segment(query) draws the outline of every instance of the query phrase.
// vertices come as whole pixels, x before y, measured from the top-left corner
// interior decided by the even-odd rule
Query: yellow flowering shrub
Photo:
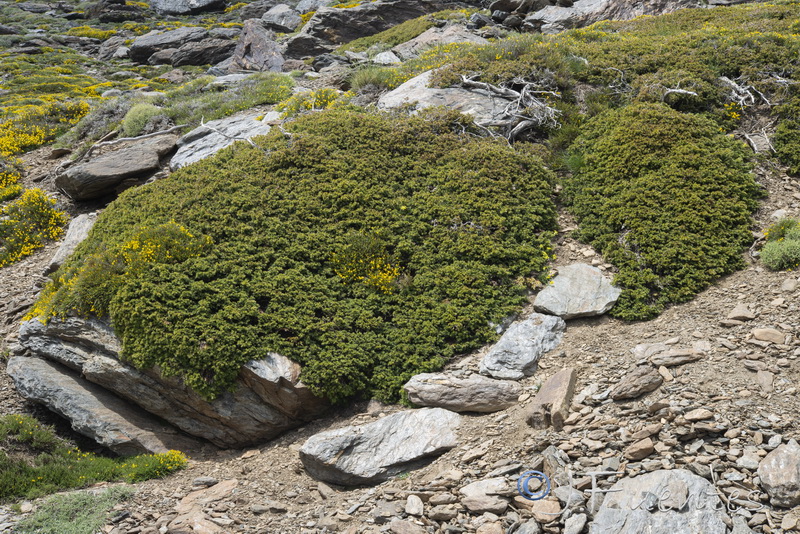
[[[72,28],[67,31],[67,35],[105,40],[116,34],[116,30],[103,30],[84,25]]]
[[[319,111],[327,109],[333,109],[345,107],[353,96],[356,96],[351,92],[340,92],[331,88],[323,88],[318,90],[298,93],[277,104],[276,109],[283,112],[282,115],[283,118],[295,116],[302,113],[313,111]]]
[[[42,247],[47,241],[56,239],[63,233],[63,229],[68,217],[62,212],[55,209],[55,200],[51,199],[40,188],[26,190],[19,198],[0,209],[0,268],[13,263]]]

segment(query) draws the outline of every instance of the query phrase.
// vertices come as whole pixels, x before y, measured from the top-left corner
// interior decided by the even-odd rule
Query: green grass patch
[[[95,534],[105,525],[110,517],[110,512],[114,506],[125,501],[136,492],[132,487],[124,486],[115,486],[107,489],[96,491],[83,491],[53,496],[42,502],[31,516],[24,519],[15,526],[17,534]]]
[[[303,365],[302,380],[317,393],[337,402],[361,394],[397,401],[402,383],[416,373],[437,370],[451,357],[479,347],[497,337],[489,325],[515,312],[525,301],[524,279],[542,275],[550,258],[556,211],[550,197],[553,177],[528,150],[513,150],[504,143],[476,137],[468,120],[458,114],[434,111],[415,117],[375,115],[345,109],[305,115],[262,140],[256,149],[242,142],[147,187],[127,191],[105,211],[74,257],[55,276],[36,308],[45,318],[55,313],[108,315],[123,344],[122,357],[139,368],[157,365],[166,374],[179,375],[195,390],[211,398],[232,385],[243,363],[277,351]],[[126,256],[136,250],[135,262]]]
[[[29,499],[67,489],[82,488],[97,482],[114,481],[136,482],[165,476],[184,467],[188,461],[180,451],[151,455],[142,455],[126,458],[110,458],[80,451],[56,436],[52,430],[29,416],[9,415],[0,417],[0,503],[22,498]]]
[[[742,266],[741,249],[751,242],[751,214],[761,193],[749,171],[748,154],[743,144],[721,134],[714,121],[695,115],[678,112],[663,104],[637,104],[599,115],[587,123],[570,150],[573,174],[565,180],[565,194],[580,223],[579,237],[592,245],[620,269],[614,280],[624,291],[611,314],[624,319],[648,319],[658,314],[666,304],[687,301],[717,278]]]

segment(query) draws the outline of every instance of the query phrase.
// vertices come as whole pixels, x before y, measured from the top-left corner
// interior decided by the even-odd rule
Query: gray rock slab
[[[117,186],[128,178],[144,178],[158,170],[160,166],[160,159],[175,147],[178,137],[173,135],[161,135],[139,141],[92,159],[85,163],[80,163],[67,168],[66,171],[56,177],[55,184],[74,200],[87,200],[99,198],[114,193]]]
[[[344,485],[374,484],[385,480],[392,476],[421,466],[426,460],[450,450],[458,445],[457,429],[460,422],[460,415],[440,408],[424,408],[399,412],[362,426],[351,426],[319,433],[308,439],[300,449],[300,458],[308,473],[316,479],[335,484]]]
[[[611,492],[606,494],[602,504],[589,528],[589,534],[697,534],[727,534],[725,507],[717,495],[714,486],[707,480],[683,469],[656,471],[632,478],[623,478],[612,486]]]
[[[240,38],[226,68],[230,74],[238,71],[281,72],[285,60],[281,48],[275,41],[275,34],[263,26],[259,19],[245,20]]]
[[[134,39],[129,48],[129,57],[136,62],[143,63],[147,61],[150,56],[159,51],[167,49],[179,48],[186,43],[200,41],[208,37],[208,32],[205,28],[188,26],[168,31],[161,31],[155,30]]]
[[[530,406],[527,421],[534,428],[543,429],[552,425],[557,432],[562,429],[568,416],[576,381],[576,371],[572,368],[565,368],[549,378],[537,393]]]
[[[183,434],[132,404],[123,400],[104,389],[89,382],[62,365],[39,358],[14,356],[8,360],[7,369],[20,394],[27,399],[43,404],[56,413],[70,420],[73,429],[117,453],[124,456],[166,452],[171,449],[194,452],[202,447],[202,443]]]
[[[495,378],[517,380],[530,376],[536,371],[539,359],[545,353],[555,348],[560,343],[565,327],[565,322],[559,317],[534,313],[524,320],[513,323],[495,345],[491,347],[480,364],[480,373]]]
[[[757,472],[760,479],[762,488],[767,492],[773,505],[787,508],[800,505],[800,447],[795,440],[791,440],[787,443],[780,445],[761,460]]]
[[[619,298],[621,290],[611,285],[611,281],[605,277],[600,269],[586,264],[574,264],[559,269],[558,275],[552,280],[552,284],[547,286],[539,292],[534,302],[534,309],[539,312],[557,315],[566,320],[574,318],[601,315],[610,310]]]
[[[74,251],[77,246],[87,237],[97,218],[97,213],[80,214],[71,220],[64,238],[60,243],[58,248],[51,260],[47,272],[52,272],[58,269]]]
[[[443,408],[457,412],[479,412],[488,413],[505,409],[515,404],[521,392],[521,387],[515,382],[504,380],[498,380],[475,374],[465,378],[459,378],[447,373],[424,373],[412,377],[403,387],[407,393],[409,401],[418,406]]]
[[[271,130],[270,121],[278,119],[280,114],[276,112],[270,112],[266,114],[255,112],[248,112],[208,122],[189,132],[177,141],[178,149],[170,161],[170,167],[174,170],[209,157],[238,140],[246,140],[256,136],[265,135]],[[257,119],[262,116],[262,120]]]
[[[508,101],[480,90],[469,90],[462,88],[430,88],[429,84],[433,71],[427,71],[402,84],[393,90],[386,93],[379,98],[377,105],[379,109],[392,109],[412,105],[418,110],[435,106],[443,106],[471,116],[477,124],[489,124],[503,118],[506,105]]]
[[[425,50],[434,46],[459,43],[472,43],[482,45],[489,44],[488,40],[466,29],[463,25],[451,24],[442,28],[434,27],[427,30],[418,36],[402,44],[396,46],[391,50],[398,56],[403,59],[410,59],[417,56]]]
[[[160,14],[177,15],[185,15],[198,13],[223,8],[226,3],[224,0],[150,0],[150,4],[153,9]]]
[[[200,41],[187,43],[178,48],[172,55],[171,61],[172,65],[176,67],[190,65],[211,65],[216,64],[230,57],[238,44],[230,39],[210,38]]]
[[[302,24],[302,20],[299,13],[286,4],[278,4],[267,11],[261,18],[264,26],[273,31],[284,33],[290,33],[296,30]]]
[[[188,387],[177,377],[163,377],[157,369],[139,370],[119,360],[121,344],[111,328],[100,321],[70,318],[63,320],[53,319],[46,325],[35,319],[23,323],[20,328],[19,343],[35,355],[57,362],[79,372],[87,380],[108,390],[181,429],[188,434],[206,439],[221,447],[243,447],[262,442],[323,414],[327,406],[323,400],[316,397],[299,380],[300,366],[288,359],[274,352],[262,360],[248,362],[241,371],[233,392],[225,392],[213,401],[207,401]]]

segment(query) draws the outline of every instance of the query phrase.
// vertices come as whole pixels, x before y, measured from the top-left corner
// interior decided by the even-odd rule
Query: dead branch
[[[732,101],[737,103],[743,108],[755,104],[755,98],[751,91],[752,87],[748,85],[740,85],[726,76],[721,76],[719,80],[731,90],[727,97]]]
[[[157,136],[164,135],[186,127],[188,125],[178,125],[165,130],[139,136],[116,139],[112,141],[101,141],[89,148],[83,157],[88,158],[94,150],[101,147],[110,146],[128,141],[136,141]]]

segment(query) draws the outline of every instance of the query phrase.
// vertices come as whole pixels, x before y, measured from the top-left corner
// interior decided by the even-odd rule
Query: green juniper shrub
[[[780,120],[777,126],[774,138],[774,143],[776,154],[781,162],[789,167],[789,172],[796,175],[800,173],[800,94],[793,94],[786,102],[776,108],[776,114]]]
[[[150,120],[160,116],[164,116],[164,109],[157,106],[151,103],[145,102],[141,102],[133,105],[123,118],[122,123],[122,130],[125,137],[134,137],[140,135],[144,130]]]
[[[772,270],[798,270],[800,266],[800,221],[793,219],[782,219],[770,227],[766,232],[767,242],[761,252],[761,258],[765,265]]]
[[[624,290],[611,314],[624,319],[646,319],[657,315],[666,304],[687,301],[717,278],[742,266],[741,249],[751,241],[749,226],[760,192],[752,177],[744,145],[720,133],[715,122],[700,116],[680,113],[663,104],[634,104],[622,109],[606,112],[589,121],[570,150],[573,174],[565,180],[565,195],[579,221],[579,237],[592,245],[620,269],[614,281]]]
[[[15,527],[17,534],[95,534],[106,524],[113,507],[133,495],[136,491],[130,486],[114,486],[109,488],[96,491],[81,491],[65,494],[50,497],[38,506],[34,513],[20,521]]]
[[[108,207],[74,257],[59,270],[35,310],[41,316],[87,312],[109,317],[123,344],[122,357],[138,367],[158,366],[165,374],[181,376],[190,387],[210,398],[231,387],[243,363],[276,351],[304,365],[301,379],[315,392],[337,402],[356,395],[373,395],[386,400],[398,400],[401,385],[413,374],[439,369],[450,358],[488,343],[497,336],[488,325],[514,313],[525,300],[525,288],[516,280],[538,276],[546,270],[555,222],[551,175],[530,151],[517,151],[495,140],[477,137],[469,120],[459,114],[435,109],[414,117],[381,115],[351,110],[331,110],[304,116],[259,141],[255,148],[241,142],[148,187],[128,190]],[[119,251],[131,248],[145,229],[178,224],[187,253],[176,257],[174,243],[135,270]]]

